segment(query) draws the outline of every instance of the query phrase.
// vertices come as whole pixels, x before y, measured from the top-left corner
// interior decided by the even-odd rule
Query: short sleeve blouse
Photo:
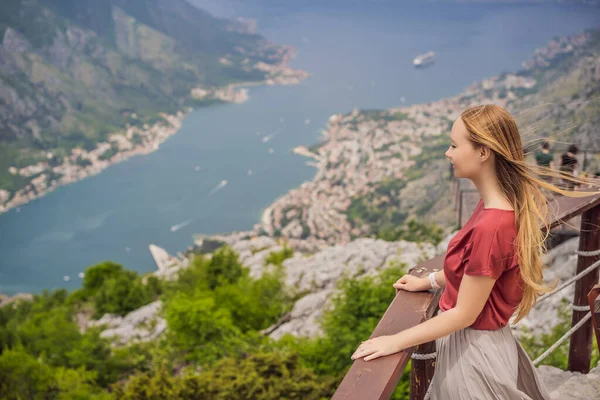
[[[460,284],[464,274],[475,276],[488,276],[497,280],[483,309],[476,321],[470,328],[490,330],[498,329],[506,325],[522,299],[523,293],[523,283],[520,273],[516,248],[517,233],[514,212],[509,210],[493,209],[485,209],[481,200],[471,218],[450,242],[448,248],[444,263],[444,273],[446,281],[446,287],[439,303],[440,309],[446,311],[456,306]]]

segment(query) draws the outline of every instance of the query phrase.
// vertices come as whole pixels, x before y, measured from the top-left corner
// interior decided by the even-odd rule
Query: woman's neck
[[[501,209],[512,210],[513,208],[509,201],[505,198],[499,185],[495,174],[488,171],[484,171],[477,177],[471,179],[475,185],[480,195],[483,202],[484,208],[497,208]]]

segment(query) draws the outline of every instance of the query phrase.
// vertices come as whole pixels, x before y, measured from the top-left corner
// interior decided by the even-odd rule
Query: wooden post
[[[420,360],[412,359],[411,362],[410,400],[423,400],[433,376],[435,369],[435,359]],[[415,354],[428,354],[436,352],[435,340],[431,342],[422,344],[416,347]]]
[[[587,374],[590,368],[591,356],[592,334],[592,323],[590,321],[579,328],[570,338],[570,343],[568,365],[568,370]],[[600,206],[596,206],[582,214],[581,225],[581,233],[579,245],[579,251],[592,251],[600,249]],[[598,282],[599,276],[599,271],[597,267],[596,269],[577,281],[576,282],[574,298],[573,304],[577,306],[588,306],[588,302],[587,295]],[[577,273],[581,272],[596,261],[600,259],[600,256],[592,257],[578,256]],[[590,311],[577,311],[573,310],[572,319],[572,326],[578,323]]]

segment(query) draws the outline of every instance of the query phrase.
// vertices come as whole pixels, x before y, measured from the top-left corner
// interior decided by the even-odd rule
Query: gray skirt
[[[425,400],[485,400],[489,399],[502,400],[506,399],[549,400],[550,397],[529,357],[519,342],[513,335],[510,326],[495,330],[479,330],[467,328],[454,332],[436,341],[437,357],[434,374]]]

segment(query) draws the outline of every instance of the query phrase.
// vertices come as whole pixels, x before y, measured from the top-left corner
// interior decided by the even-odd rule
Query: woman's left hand
[[[392,354],[401,351],[402,349],[399,338],[395,335],[391,336],[382,336],[365,341],[360,345],[351,357],[354,360],[364,357],[364,360],[367,361]]]

